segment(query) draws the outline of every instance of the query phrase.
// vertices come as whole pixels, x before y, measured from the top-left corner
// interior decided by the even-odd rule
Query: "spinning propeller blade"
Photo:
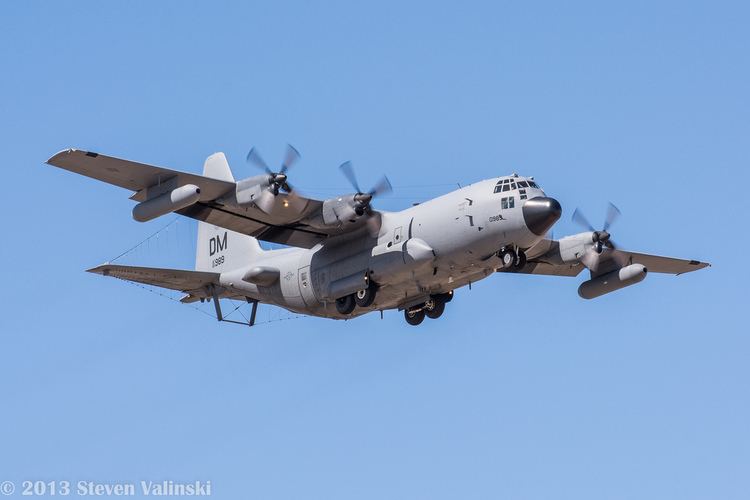
[[[379,182],[371,189],[369,193],[374,197],[383,196],[381,195],[385,194],[392,192],[392,186],[387,177],[383,176]]]
[[[267,164],[259,154],[255,147],[251,148],[246,157],[246,161],[252,165],[265,171],[270,174],[273,173]]]
[[[358,183],[355,171],[351,162],[347,161],[340,165],[340,169],[345,176],[356,191],[354,198],[355,202],[354,211],[359,216],[366,214],[370,216],[367,222],[370,233],[375,238],[380,231],[381,221],[380,215],[371,209],[371,203],[374,198],[392,191],[392,185],[386,176],[383,176],[379,182],[371,189],[367,192],[363,192]]]
[[[350,161],[346,161],[339,166],[340,170],[349,181],[359,195],[362,191],[357,180],[356,175],[351,162]]]
[[[291,145],[287,143],[287,148],[285,156],[283,161],[280,172],[285,173],[299,160],[301,156],[297,150]]]
[[[287,172],[301,157],[298,151],[292,146],[288,144],[285,155],[280,168],[278,172],[273,172],[255,148],[251,148],[246,157],[247,162],[257,168],[264,170],[268,175],[268,185],[258,199],[257,206],[266,213],[273,207],[274,198],[281,190],[287,193],[292,193],[293,189],[288,181]],[[290,196],[290,204],[292,202]],[[299,197],[295,200],[299,201]]]
[[[609,202],[602,230],[596,230],[578,208],[573,213],[572,220],[593,233],[594,248],[588,251],[582,256],[580,260],[586,267],[595,272],[598,266],[604,247],[614,250],[617,248],[608,230],[621,214],[620,210],[613,204]],[[619,261],[619,254],[613,254],[612,257]]]
[[[594,227],[590,223],[580,210],[577,207],[572,216],[572,220],[590,231],[595,231]]]
[[[266,189],[262,191],[260,196],[256,199],[255,203],[263,212],[270,213],[274,205],[275,201],[275,196],[271,190]]]
[[[612,224],[621,214],[620,210],[613,204],[609,202],[606,216],[603,228],[604,231],[607,231]]]

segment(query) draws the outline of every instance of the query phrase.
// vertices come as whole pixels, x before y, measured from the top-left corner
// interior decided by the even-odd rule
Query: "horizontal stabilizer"
[[[93,273],[105,276],[110,276],[133,282],[186,292],[199,292],[198,296],[207,296],[206,292],[211,284],[219,287],[219,273],[157,268],[105,264],[88,270]]]

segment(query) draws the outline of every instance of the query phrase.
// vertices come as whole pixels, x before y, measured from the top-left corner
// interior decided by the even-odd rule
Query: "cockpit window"
[[[536,183],[530,180],[518,180],[506,178],[498,181],[494,189],[494,193],[498,193],[502,192],[513,191],[517,189],[535,188],[540,189]]]

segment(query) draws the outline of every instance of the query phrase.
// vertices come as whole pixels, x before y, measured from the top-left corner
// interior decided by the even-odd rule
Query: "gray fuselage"
[[[292,311],[315,316],[344,319],[376,310],[403,308],[422,302],[431,295],[448,292],[491,275],[500,265],[497,253],[502,248],[529,249],[542,239],[547,230],[560,216],[559,204],[546,196],[531,180],[515,176],[481,181],[398,212],[381,212],[377,237],[365,227],[353,233],[331,239],[310,249],[289,248],[264,251],[250,265],[221,274],[220,284],[229,292],[251,297],[261,302],[274,304]],[[370,280],[378,285],[378,292],[374,303],[366,308],[358,308],[348,315],[339,314],[334,305],[336,299],[365,286]],[[242,280],[251,268],[278,270],[278,279],[268,287]],[[538,213],[529,213],[523,206],[533,198],[551,201]],[[515,182],[534,185],[521,189]],[[508,185],[503,192],[503,180]],[[512,185],[505,179],[513,179]]]

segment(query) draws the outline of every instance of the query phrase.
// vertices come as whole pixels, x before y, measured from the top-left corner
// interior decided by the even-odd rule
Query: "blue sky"
[[[745,317],[750,118],[749,10],[745,2],[560,2],[360,3],[10,2],[0,18],[0,143],[5,154],[2,258],[6,285],[0,288],[0,395],[0,480],[212,480],[215,498],[312,499],[451,499],[455,498],[586,499],[746,498],[750,487],[749,347]],[[624,212],[612,233],[624,248],[711,261],[712,269],[678,277],[651,275],[641,284],[590,302],[577,298],[578,279],[497,275],[458,293],[440,320],[409,328],[397,312],[342,322],[305,318],[267,323],[252,330],[217,323],[207,316],[133,286],[82,272],[133,246],[170,220],[134,223],[127,192],[43,165],[46,157],[72,146],[195,172],[210,153],[225,151],[238,177],[251,173],[242,158],[253,144],[273,163],[289,141],[304,155],[291,177],[299,187],[318,197],[348,188],[335,166],[352,159],[365,186],[387,173],[396,191],[377,206],[394,210],[476,180],[517,172],[532,176],[565,207],[555,235],[578,232],[569,217],[578,205],[596,222],[610,199]],[[193,257],[190,222],[179,222],[174,242],[143,253],[189,268]]]

